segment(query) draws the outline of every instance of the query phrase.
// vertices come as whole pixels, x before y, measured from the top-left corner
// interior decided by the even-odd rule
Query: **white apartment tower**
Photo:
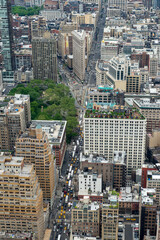
[[[128,10],[127,9],[127,0],[108,0],[108,5],[109,9],[111,7],[117,7],[124,11]]]
[[[84,30],[79,30],[81,31],[75,30],[73,32],[72,30],[73,40],[73,70],[74,72],[81,81],[83,81],[85,73],[85,40],[86,34]]]
[[[84,121],[84,154],[95,153],[101,155],[105,155],[108,160],[112,160],[114,155],[114,151],[125,151],[127,156],[126,160],[126,164],[129,175],[132,169],[142,168],[141,167],[144,161],[145,155],[145,150],[146,128],[146,119],[135,109],[122,109],[118,108],[120,109],[115,109],[111,111],[95,111],[87,110],[85,114]]]

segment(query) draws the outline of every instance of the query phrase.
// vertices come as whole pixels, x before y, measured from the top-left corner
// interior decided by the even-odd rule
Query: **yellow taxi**
[[[67,195],[64,195],[64,199],[66,196]]]
[[[62,216],[59,216],[59,220],[61,217]]]
[[[74,171],[74,175],[76,172],[77,171]]]
[[[66,228],[68,227],[64,227],[64,230],[68,229]]]
[[[75,164],[75,160],[73,163]]]
[[[66,218],[64,214],[63,218],[65,219]]]
[[[66,184],[68,184],[68,181],[66,181]]]
[[[69,193],[66,194],[69,196]]]
[[[61,209],[63,209],[63,206],[61,206]]]

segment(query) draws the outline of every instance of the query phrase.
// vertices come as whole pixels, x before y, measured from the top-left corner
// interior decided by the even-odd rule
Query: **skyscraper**
[[[14,83],[14,71],[13,73],[14,67],[14,59],[12,46],[13,42],[12,30],[11,23],[11,12],[10,1],[8,0],[1,0],[0,3],[0,28],[2,40],[2,46],[3,64],[4,69],[3,74],[3,80],[4,84],[10,83],[8,84]]]
[[[1,154],[0,157],[0,182],[1,180],[0,189],[1,194],[0,201],[0,231],[7,235],[4,239],[8,239],[7,233],[13,233],[19,234],[23,233],[24,235],[31,232],[35,234],[35,240],[43,240],[44,232],[44,226],[43,203],[43,194],[35,172],[33,165],[24,164],[24,157],[14,157]],[[30,239],[29,237],[25,239]]]
[[[84,30],[79,31],[75,30],[72,32],[73,38],[73,71],[77,76],[80,80],[84,80],[85,72],[85,40],[86,34]]]
[[[33,71],[34,79],[51,79],[55,81],[56,83],[57,79],[57,44],[55,39],[49,36],[47,39],[47,37],[43,37],[35,38],[32,40],[32,51],[33,67]]]
[[[17,140],[15,146],[16,156],[23,157],[24,157],[24,162],[27,164],[34,164],[35,169],[41,188],[43,192],[43,198],[46,203],[50,202],[52,207],[53,204],[55,188],[55,181],[56,176],[55,167],[55,162],[53,158],[53,154],[51,153],[51,149],[47,135],[43,130],[42,132],[42,127],[39,125],[35,126],[37,125],[32,124],[29,130],[25,131]]]

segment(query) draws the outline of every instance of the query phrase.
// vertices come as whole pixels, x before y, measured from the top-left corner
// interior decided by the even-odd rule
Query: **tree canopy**
[[[73,97],[71,97],[70,91],[68,87],[63,84],[57,84],[53,83],[53,80],[32,80],[31,82],[26,85],[28,86],[26,86],[22,84],[18,84],[15,88],[10,91],[9,95],[14,95],[15,93],[24,94],[28,94],[30,95],[31,107],[31,115],[33,120],[67,120],[67,127],[66,131],[67,137],[67,142],[71,141],[72,137],[76,136],[76,128],[78,123],[76,118],[77,112],[75,106],[75,102]]]
[[[12,9],[12,14],[18,14],[20,16],[26,16],[39,15],[40,10],[42,10],[42,7],[36,7],[38,6],[30,7],[26,8],[21,6],[13,6]]]

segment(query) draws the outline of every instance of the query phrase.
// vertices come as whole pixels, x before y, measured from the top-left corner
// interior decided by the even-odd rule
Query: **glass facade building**
[[[2,73],[4,83],[13,83],[14,81],[14,59],[12,46],[13,42],[12,30],[11,21],[12,15],[11,17],[11,12],[10,1],[8,0],[1,0],[0,3],[0,28],[2,40],[2,46],[3,64],[3,69],[4,69]]]

